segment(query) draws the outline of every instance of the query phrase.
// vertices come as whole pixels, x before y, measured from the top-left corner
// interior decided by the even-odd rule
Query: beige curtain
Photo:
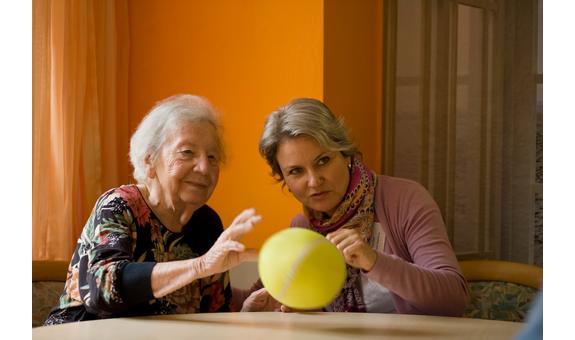
[[[76,241],[91,211],[93,204],[103,191],[127,182],[129,169],[127,161],[128,144],[127,95],[128,44],[127,1],[102,0],[98,1],[33,0],[33,154],[32,259],[70,260]]]

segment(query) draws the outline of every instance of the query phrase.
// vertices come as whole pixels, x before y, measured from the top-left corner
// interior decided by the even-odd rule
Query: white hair
[[[186,94],[179,94],[158,102],[145,116],[132,136],[130,143],[130,160],[134,168],[133,176],[139,183],[143,183],[147,178],[145,166],[145,161],[147,157],[151,157],[150,161],[154,163],[158,156],[164,143],[172,131],[173,127],[179,122],[185,121],[198,122],[207,121],[215,128],[219,155],[218,159],[221,163],[225,163],[226,155],[223,137],[223,128],[221,122],[220,114],[207,99],[199,96]]]

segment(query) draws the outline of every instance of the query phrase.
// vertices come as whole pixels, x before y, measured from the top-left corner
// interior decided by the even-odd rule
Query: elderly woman
[[[247,259],[257,257],[257,250],[247,249],[239,242],[243,235],[251,230],[262,218],[252,209],[244,210],[225,231],[217,213],[206,205],[218,181],[220,164],[226,160],[218,114],[204,98],[190,95],[178,95],[159,102],[145,117],[131,138],[130,157],[138,184],[121,186],[107,191],[97,201],[79,239],[68,270],[68,278],[58,304],[51,312],[44,325],[113,317],[205,312],[226,312],[234,310],[228,269]]]
[[[299,98],[290,102],[267,117],[259,145],[260,152],[270,166],[272,173],[279,182],[283,181],[293,195],[303,206],[303,213],[293,217],[291,227],[306,228],[322,234],[337,247],[348,266],[347,279],[340,293],[324,310],[336,312],[362,312],[420,314],[451,316],[463,316],[467,303],[467,286],[448,238],[440,211],[430,195],[422,186],[414,181],[375,174],[363,164],[356,146],[350,139],[342,120],[337,119],[323,103],[315,99]],[[262,286],[259,280],[248,292],[237,291],[237,304],[250,293],[255,292],[244,304],[243,309],[247,311],[279,309],[276,303],[264,289],[258,291]],[[284,312],[290,307],[281,306]]]

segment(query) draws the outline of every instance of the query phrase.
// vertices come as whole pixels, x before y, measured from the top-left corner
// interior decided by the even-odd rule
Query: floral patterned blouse
[[[66,283],[58,304],[50,313],[44,325],[116,317],[182,313],[229,312],[234,310],[230,281],[228,272],[199,279],[161,298],[154,298],[151,287],[151,273],[154,263],[195,258],[206,253],[224,230],[221,221],[215,211],[206,205],[197,210],[180,233],[174,233],[165,228],[148,206],[135,185],[126,185],[108,191],[99,198],[80,236],[68,270]]]

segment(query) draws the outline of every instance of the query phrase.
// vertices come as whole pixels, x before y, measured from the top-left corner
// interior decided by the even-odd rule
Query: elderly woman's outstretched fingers
[[[262,218],[260,215],[256,215],[256,210],[252,208],[244,211],[234,219],[233,223],[223,232],[215,243],[206,254],[201,257],[203,270],[207,275],[211,275],[226,271],[238,265],[245,260],[256,258],[260,252],[256,249],[246,249],[244,245],[239,242],[245,234],[253,230],[254,226],[261,222]]]
[[[238,241],[248,232],[252,230],[255,225],[259,223],[262,219],[261,215],[256,215],[256,211],[254,208],[250,208],[243,211],[236,217],[230,226],[224,232],[220,237],[225,237],[232,240]]]

